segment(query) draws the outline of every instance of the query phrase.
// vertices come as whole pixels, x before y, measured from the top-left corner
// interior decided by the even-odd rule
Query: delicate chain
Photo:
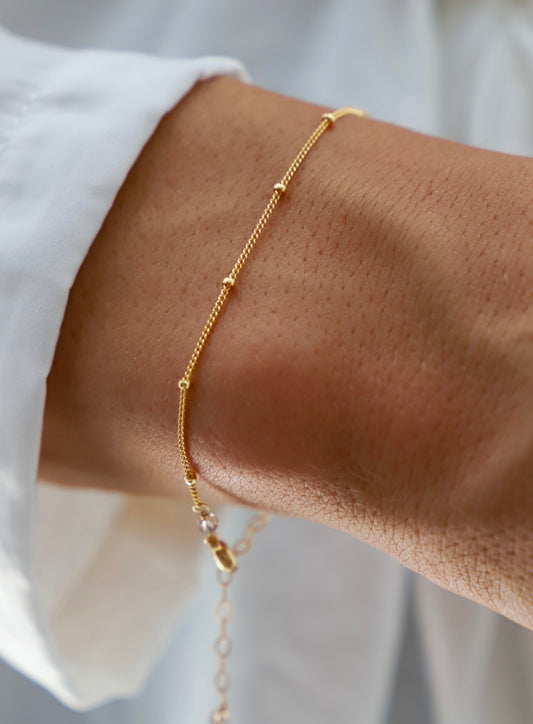
[[[268,512],[260,511],[251,518],[248,524],[245,534],[233,545],[233,551],[236,556],[242,556],[249,552],[256,536],[266,528],[271,516]]]
[[[233,607],[228,598],[228,589],[233,580],[234,572],[217,570],[217,582],[221,591],[220,597],[215,610],[216,621],[219,625],[219,634],[214,644],[214,652],[218,662],[218,666],[214,680],[214,687],[219,699],[216,709],[211,713],[210,724],[217,724],[230,721],[228,697],[231,681],[227,668],[227,660],[231,653],[232,647],[232,641],[228,634],[228,624],[233,614]]]
[[[211,715],[211,723],[230,722],[228,695],[231,682],[227,669],[227,659],[231,652],[232,644],[227,632],[228,623],[234,611],[228,597],[228,590],[237,566],[237,556],[243,555],[249,551],[255,537],[266,525],[270,516],[263,512],[256,514],[249,523],[245,535],[231,548],[216,535],[219,521],[200,497],[197,486],[197,477],[189,458],[186,444],[185,431],[187,396],[194,370],[222,308],[239,274],[291,180],[309,152],[325,131],[333,125],[335,121],[345,115],[365,116],[367,112],[353,108],[342,108],[336,111],[324,114],[318,126],[304,144],[280,181],[274,185],[272,195],[229,275],[223,279],[221,290],[205,324],[183,376],[179,381],[178,446],[185,482],[189,488],[193,503],[193,511],[199,515],[198,527],[205,536],[204,541],[211,549],[218,571],[218,584],[221,590],[221,596],[216,609],[216,617],[220,627],[219,635],[215,643],[215,651],[218,661],[218,668],[215,678],[215,689],[219,697],[219,704]]]
[[[214,644],[214,652],[217,659],[218,665],[214,680],[214,687],[219,699],[216,709],[211,713],[210,724],[230,723],[230,716],[228,698],[231,681],[227,668],[227,662],[232,650],[232,640],[228,633],[228,624],[233,614],[233,608],[228,596],[228,590],[233,580],[234,572],[217,570],[217,582],[221,592],[215,611],[216,620],[219,625],[219,633]],[[261,511],[254,515],[249,522],[244,536],[235,543],[232,550],[236,556],[242,556],[249,552],[255,538],[266,526],[271,517],[269,513]]]
[[[229,275],[223,279],[222,287],[194,350],[184,374],[179,383],[178,444],[180,458],[184,473],[185,481],[189,488],[194,505],[192,510],[200,515],[201,521],[207,520],[210,513],[208,506],[202,502],[197,489],[196,475],[190,462],[185,441],[185,417],[187,394],[190,387],[192,375],[204,347],[229,293],[233,286],[240,271],[260,236],[279,201],[296,172],[311,149],[325,131],[339,118],[345,115],[365,116],[366,112],[353,108],[343,108],[334,112],[324,114],[319,125],[305,143],[280,181],[274,185],[274,191],[267,205]],[[207,525],[201,531],[206,532]]]

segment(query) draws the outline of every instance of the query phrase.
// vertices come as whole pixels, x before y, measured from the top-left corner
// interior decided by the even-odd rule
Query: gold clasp
[[[217,567],[222,571],[227,572],[233,572],[237,567],[236,559],[231,549],[221,540],[215,534],[211,534],[205,538],[204,541],[211,549]]]

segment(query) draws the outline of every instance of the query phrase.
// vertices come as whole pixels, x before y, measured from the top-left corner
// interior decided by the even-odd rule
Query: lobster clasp
[[[237,569],[237,564],[235,556],[232,551],[216,534],[212,533],[203,540],[210,548],[217,566],[221,571],[228,572],[232,572]]]

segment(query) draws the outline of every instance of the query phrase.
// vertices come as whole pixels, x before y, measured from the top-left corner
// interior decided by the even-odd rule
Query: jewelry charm
[[[204,541],[211,549],[216,564],[220,571],[231,573],[237,569],[237,564],[235,556],[232,550],[228,547],[226,543],[222,541],[213,533],[208,536]]]

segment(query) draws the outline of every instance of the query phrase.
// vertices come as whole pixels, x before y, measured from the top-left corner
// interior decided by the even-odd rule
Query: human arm
[[[314,149],[240,276],[196,373],[189,417],[189,444],[209,501],[232,499],[343,529],[385,551],[436,582],[532,628],[533,541],[531,537],[533,445],[532,306],[533,251],[530,236],[530,160],[472,149],[376,122],[345,119]],[[158,128],[125,183],[80,272],[72,291],[48,386],[41,470],[47,478],[157,495],[184,496],[176,446],[177,384],[223,279],[231,267],[275,183],[319,118],[321,109],[226,80],[199,85]]]

